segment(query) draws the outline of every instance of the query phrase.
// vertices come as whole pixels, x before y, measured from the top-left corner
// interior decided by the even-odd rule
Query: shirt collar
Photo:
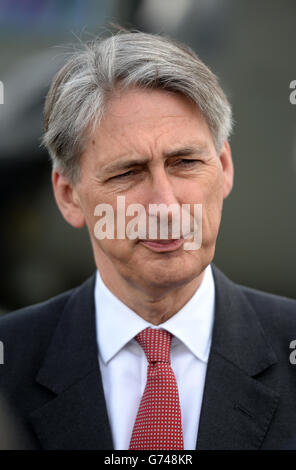
[[[170,319],[158,326],[158,328],[164,328],[182,342],[199,359],[204,362],[208,362],[214,316],[215,290],[212,268],[209,264],[205,270],[203,279],[201,284],[189,301],[174,315]],[[105,364],[109,361],[130,341],[141,331],[146,328],[155,326],[146,321],[117,298],[106,286],[103,282],[98,271],[96,272],[95,294],[96,320],[96,331],[99,350]]]

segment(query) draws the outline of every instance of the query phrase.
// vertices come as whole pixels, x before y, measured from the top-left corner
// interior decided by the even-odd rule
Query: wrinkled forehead
[[[199,148],[202,152],[206,150],[212,151],[214,146],[211,132],[204,117],[195,104],[182,95],[159,89],[152,90],[134,88],[117,93],[110,97],[106,106],[102,117],[97,127],[89,140],[88,151],[100,153],[107,159],[117,156],[119,158],[124,156],[137,157],[151,156],[155,153],[165,155],[176,152],[179,148],[186,149],[186,154],[191,147]]]

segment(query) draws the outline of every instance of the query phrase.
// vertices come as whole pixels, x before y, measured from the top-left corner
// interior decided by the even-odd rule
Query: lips
[[[153,251],[160,252],[164,252],[175,251],[180,248],[183,244],[184,243],[184,239],[182,238],[180,239],[158,240],[139,240],[140,243],[145,246],[149,249]]]

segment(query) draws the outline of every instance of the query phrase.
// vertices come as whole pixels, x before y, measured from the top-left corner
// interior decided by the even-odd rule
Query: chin
[[[145,283],[149,285],[153,288],[164,289],[175,289],[183,286],[191,282],[194,278],[198,277],[201,271],[197,266],[186,267],[184,266],[180,267],[180,262],[178,266],[173,269],[171,267],[169,268],[164,265],[162,266],[158,266],[157,269],[146,269],[142,276],[141,276]]]

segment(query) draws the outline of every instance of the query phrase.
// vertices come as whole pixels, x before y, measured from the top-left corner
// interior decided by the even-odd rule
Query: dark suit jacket
[[[290,363],[290,342],[296,338],[296,301],[262,292],[235,284],[213,265],[216,294],[215,317],[212,344],[209,359],[198,433],[197,449],[277,449],[296,448],[296,366]],[[94,275],[81,286],[38,305],[28,307],[6,315],[0,321],[0,339],[4,344],[4,364],[0,366],[0,388],[16,407],[30,437],[35,439],[37,449],[112,449],[112,440],[98,362],[95,322],[94,289]]]

